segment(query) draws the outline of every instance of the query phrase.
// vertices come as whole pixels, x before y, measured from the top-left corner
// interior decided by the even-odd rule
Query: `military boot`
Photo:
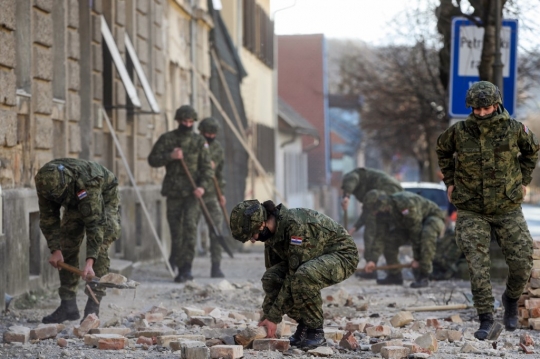
[[[300,347],[303,348],[312,348],[317,347],[321,345],[326,342],[323,329],[321,326],[321,328],[311,329],[308,328],[306,334],[305,339],[300,343]]]
[[[355,273],[355,275],[357,278],[364,279],[368,280],[377,279],[377,272],[376,271],[369,273],[363,272],[359,272]]]
[[[411,283],[410,287],[413,288],[421,288],[428,287],[429,285],[429,281],[427,276],[421,275],[420,275],[415,281]]]
[[[179,272],[177,276],[175,277],[174,281],[178,283],[183,283],[190,280],[193,280],[193,277],[191,273],[191,269],[192,265],[190,264],[185,264],[181,267],[179,267]]]
[[[508,331],[513,331],[517,329],[518,315],[518,302],[517,304],[519,298],[515,299],[512,299],[507,296],[505,291],[502,296],[502,303],[505,310],[504,314],[503,321],[505,325],[505,329]]]
[[[211,271],[211,278],[224,278],[225,276],[223,272],[221,271],[220,266],[220,262],[212,262]]]
[[[76,299],[72,299],[68,300],[61,300],[60,306],[51,314],[47,316],[43,317],[42,322],[46,324],[57,323],[61,323],[67,320],[71,321],[79,319],[80,317],[76,301]]]
[[[386,278],[382,279],[377,279],[377,284],[380,285],[402,285],[403,283],[403,278],[401,272],[397,273],[399,274],[393,274],[389,273]]]
[[[300,322],[297,327],[296,332],[289,338],[290,344],[290,346],[299,346],[304,339],[305,339],[307,331],[307,327],[301,322]]]
[[[474,333],[474,337],[478,339],[479,340],[485,340],[487,337],[494,323],[493,317],[494,316],[490,313],[479,314],[480,328]]]
[[[95,302],[91,297],[88,297],[86,305],[85,306],[83,319],[82,317],[81,322],[84,321],[89,314],[94,314],[99,317],[99,313],[100,305]],[[101,298],[98,297],[98,299],[101,303]]]

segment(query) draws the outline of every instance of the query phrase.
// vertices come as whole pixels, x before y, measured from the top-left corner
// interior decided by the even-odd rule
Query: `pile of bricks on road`
[[[295,329],[296,323],[286,315],[278,327],[277,338],[268,340],[265,328],[256,326],[260,319],[260,313],[227,310],[216,307],[199,308],[192,306],[171,310],[157,305],[138,312],[133,312],[121,319],[115,318],[101,325],[99,318],[91,314],[79,325],[68,327],[61,324],[42,324],[33,329],[21,326],[12,326],[4,334],[4,343],[36,344],[42,342],[69,348],[85,347],[106,350],[135,351],[139,350],[158,351],[168,350],[178,353],[180,358],[199,359],[222,358],[238,359],[245,355],[246,351],[280,351],[292,356],[306,354],[303,350],[291,348],[288,338]],[[333,357],[340,353],[350,354],[359,351],[369,351],[384,358],[428,358],[436,353],[458,355],[462,353],[471,353],[489,356],[499,356],[506,350],[516,350],[515,343],[505,342],[502,349],[492,349],[490,343],[477,341],[473,335],[474,329],[467,328],[468,323],[463,323],[459,315],[453,315],[447,318],[414,319],[413,313],[406,311],[385,312],[383,317],[365,315],[368,304],[351,296],[341,289],[325,299],[325,336],[327,343],[323,346],[307,351],[307,355]],[[521,339],[522,350],[532,352],[533,343],[531,337]],[[339,312],[351,314],[345,315],[334,314]]]
[[[522,327],[529,328],[536,330],[540,330],[540,241],[534,241],[533,260],[533,267],[529,281],[524,292],[518,302],[518,307],[519,321]]]

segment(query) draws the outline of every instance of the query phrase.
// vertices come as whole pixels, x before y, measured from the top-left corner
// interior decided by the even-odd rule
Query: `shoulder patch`
[[[302,245],[302,237],[296,236],[291,236],[290,244],[295,245]]]
[[[87,217],[92,215],[92,206],[87,202],[80,204],[79,209],[80,211],[83,216]]]
[[[87,193],[85,189],[83,189],[77,193],[77,196],[79,200],[81,200],[87,197]]]

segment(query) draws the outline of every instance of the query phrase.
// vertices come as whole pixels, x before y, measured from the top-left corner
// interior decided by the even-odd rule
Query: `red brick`
[[[537,307],[529,310],[529,317],[532,318],[540,318],[540,308],[538,307]]]
[[[124,348],[127,344],[127,338],[110,338],[106,339],[100,339],[98,342],[98,349],[103,350],[117,350],[124,349]]]
[[[380,353],[382,348],[384,347],[391,346],[402,346],[402,340],[398,339],[392,339],[394,340],[390,340],[373,344],[372,346],[371,344],[371,351],[374,353]]]
[[[153,339],[148,337],[141,336],[137,339],[136,344],[145,344],[150,346],[153,345]]]
[[[57,345],[61,347],[67,347],[68,343],[66,339],[64,338],[58,338],[57,341]]]
[[[55,324],[43,324],[30,331],[30,339],[37,339],[42,340],[56,337],[57,333],[57,325]]]
[[[257,339],[253,341],[253,350],[268,350],[273,351],[277,350],[282,352],[288,350],[290,347],[290,343],[289,339],[282,339],[268,338],[263,339]]]
[[[29,341],[30,337],[30,329],[26,327],[18,326],[11,326],[8,331],[4,332],[3,337],[4,343],[10,343],[17,342],[25,344]]]
[[[243,357],[243,347],[240,345],[215,345],[210,348],[210,358],[215,359],[219,358],[230,359],[235,359]]]
[[[339,343],[339,346],[346,349],[351,350],[356,350],[359,346],[359,344],[356,339],[352,333],[353,332],[347,332],[343,337]]]
[[[84,335],[86,335],[90,329],[98,328],[100,324],[100,321],[98,317],[94,314],[89,314],[83,321],[79,326],[74,327],[73,331],[75,335],[79,337],[80,338],[84,337]]]
[[[377,326],[366,328],[366,332],[368,336],[372,337],[376,337],[389,336],[391,333],[391,328],[388,326],[384,326],[381,325]]]
[[[397,346],[386,346],[388,347],[383,347],[381,350],[381,354],[382,358],[389,359],[400,359],[407,358],[409,353],[409,349],[405,347]]]
[[[436,329],[440,327],[440,323],[439,323],[438,319],[434,318],[428,318],[426,321],[426,325],[427,327],[431,327]]]

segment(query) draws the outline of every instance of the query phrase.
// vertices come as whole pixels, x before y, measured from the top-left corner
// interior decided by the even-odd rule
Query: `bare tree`
[[[364,102],[361,126],[380,147],[384,162],[389,162],[394,155],[411,156],[416,159],[423,179],[435,181],[437,169],[434,147],[437,136],[446,127],[448,120],[445,115],[445,92],[440,84],[437,73],[438,57],[436,49],[431,48],[421,41],[412,46],[393,46],[377,49],[359,48],[343,57],[340,64],[341,76],[340,93],[363,96]]]

